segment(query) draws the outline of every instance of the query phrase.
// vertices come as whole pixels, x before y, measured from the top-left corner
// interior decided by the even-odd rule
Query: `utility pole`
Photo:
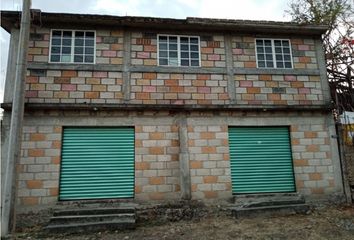
[[[31,0],[23,0],[22,12],[21,17],[20,33],[18,47],[18,52],[16,64],[15,82],[14,87],[12,106],[10,130],[8,146],[3,150],[7,151],[6,157],[5,168],[4,186],[2,198],[1,227],[1,237],[5,237],[12,230],[15,223],[16,185],[17,185],[16,176],[16,167],[20,157],[22,137],[22,128],[24,111],[25,81],[27,69],[27,57],[30,28],[30,16]]]

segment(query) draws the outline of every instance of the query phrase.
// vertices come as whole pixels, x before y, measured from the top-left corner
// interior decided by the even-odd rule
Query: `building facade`
[[[291,23],[190,18],[184,20],[138,17],[123,17],[35,12],[32,19],[26,83],[26,100],[20,163],[17,167],[17,203],[21,206],[52,206],[61,201],[78,201],[125,198],[140,201],[194,199],[221,201],[230,199],[234,196],[248,194],[297,192],[309,199],[326,198],[336,194],[342,195],[342,180],[334,126],[330,108],[330,101],[321,38],[326,29],[322,26],[301,26]],[[1,26],[11,34],[11,40],[5,92],[2,145],[6,149],[10,120],[15,61],[17,50],[19,12],[2,12]]]

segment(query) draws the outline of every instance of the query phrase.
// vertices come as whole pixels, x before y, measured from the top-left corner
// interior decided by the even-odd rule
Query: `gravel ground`
[[[293,215],[273,217],[264,217],[260,216],[251,218],[236,219],[225,213],[209,214],[189,220],[170,221],[166,220],[155,220],[140,222],[135,230],[128,231],[102,232],[80,235],[49,235],[42,232],[39,225],[29,228],[24,228],[19,232],[13,235],[10,239],[54,239],[83,240],[106,239],[104,240],[118,239],[131,240],[129,239],[149,240],[162,239],[169,240],[204,239],[202,240],[217,239],[240,239],[244,240],[248,239],[252,240],[256,239],[283,240],[289,239],[316,240],[330,239],[337,240],[354,240],[354,205],[352,206],[341,206],[319,207],[305,215]]]

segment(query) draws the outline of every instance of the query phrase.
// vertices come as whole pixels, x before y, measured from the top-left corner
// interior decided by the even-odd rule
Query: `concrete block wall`
[[[49,70],[30,70],[26,79],[26,101],[30,103],[97,103],[110,104],[123,102],[123,83],[122,72],[104,71]],[[230,100],[227,91],[227,79],[225,74],[187,74],[153,73],[131,73],[130,104],[173,104],[177,105],[188,104],[208,105],[219,104],[229,104]],[[321,105],[324,98],[319,76],[293,75],[273,75],[269,74],[255,75],[238,74],[234,76],[235,84],[236,100],[239,105]]]
[[[142,125],[138,126],[135,126],[135,198],[138,200],[159,200],[178,199],[180,189],[179,166],[178,156],[179,150],[178,127],[175,125],[166,126],[154,125]]]
[[[226,67],[226,60],[225,43],[224,36],[220,35],[202,35],[200,39],[201,64],[202,67]]]
[[[122,87],[122,72],[94,71],[57,70],[30,70],[26,79],[26,102],[33,103],[108,103],[121,103],[123,98]]]
[[[132,32],[131,49],[131,65],[157,66],[157,38],[158,34],[166,34],[162,32],[160,33],[152,32]],[[204,67],[226,67],[226,59],[224,41],[224,37],[221,35],[202,35],[200,38],[201,66]],[[191,33],[191,36],[199,36],[199,34],[195,34]],[[176,33],[166,33],[169,34],[176,35]]]
[[[294,164],[294,171],[296,179],[296,185],[298,190],[305,195],[316,195],[327,194],[333,191],[334,183],[334,171],[330,145],[330,137],[325,125],[313,123],[315,124],[299,125],[291,126],[291,141]]]
[[[190,104],[211,105],[212,104],[229,104],[229,98],[226,90],[227,86],[227,81],[224,75],[210,74],[183,74],[155,73],[132,73],[131,78],[131,103],[146,104],[173,104],[177,105]]]
[[[189,159],[190,163],[191,183],[192,199],[224,199],[232,197],[231,188],[230,163],[228,144],[228,125],[207,125],[209,126],[188,125],[188,131]]]
[[[52,204],[58,201],[59,178],[61,155],[62,126],[50,126],[46,125],[30,126],[26,125],[23,129],[23,138],[20,162],[17,169],[18,175],[18,195],[17,203],[24,206]]]
[[[292,52],[294,67],[296,69],[316,69],[318,68],[318,64],[316,52],[315,41],[312,39],[307,38],[303,39],[297,38],[291,38]]]
[[[291,37],[292,50],[294,69],[256,69],[255,40],[254,35],[242,36],[201,33],[145,32],[124,32],[120,30],[96,30],[96,64],[48,64],[49,50],[50,30],[38,28],[32,31],[28,58],[30,67],[26,80],[26,101],[30,103],[107,104],[117,104],[216,105],[296,105],[300,106],[323,105],[326,98],[324,81],[327,81],[320,73],[321,61],[316,58],[320,53],[318,41],[312,39]],[[63,126],[135,126],[135,199],[140,201],[180,199],[179,140],[176,114],[168,111],[100,111],[93,113],[85,110],[60,112],[56,110],[47,111],[33,110],[25,119],[21,161],[18,167],[18,203],[24,206],[55,204],[58,200],[60,165],[61,131]],[[312,113],[258,112],[201,112],[195,111],[186,112],[188,139],[187,150],[189,157],[192,199],[229,199],[232,195],[229,151],[228,146],[228,126],[290,126],[291,136],[295,178],[297,190],[307,196],[323,196],[337,192],[340,185],[337,155],[325,114]],[[157,34],[170,34],[200,36],[201,67],[157,67]]]
[[[293,75],[277,75],[264,74],[260,75],[235,75],[236,87],[236,100],[238,104],[253,105],[320,105],[323,101],[324,97],[319,76]]]
[[[45,63],[49,61],[49,57],[50,35],[50,29],[42,28],[38,28],[34,29],[31,29],[30,37],[28,53],[28,57],[27,58],[28,62],[41,62]]]
[[[316,56],[315,41],[310,38],[295,38],[291,37],[290,39],[292,55],[293,59],[293,65],[294,69],[318,69],[317,59]],[[238,37],[232,37],[232,47],[234,67],[243,68],[256,68],[257,66],[256,60],[255,41],[256,37],[250,36],[242,36]],[[275,36],[274,39],[278,39]],[[285,39],[289,39],[287,36]]]
[[[102,64],[121,65],[123,61],[123,31],[119,30],[96,30],[96,64]],[[31,30],[29,45],[28,56],[28,62],[48,63],[49,59],[49,53],[50,39],[51,29],[43,28],[35,28]]]
[[[123,62],[123,31],[121,30],[111,30],[113,31],[105,30],[97,30],[96,33],[96,64],[102,64],[121,65]]]
[[[64,115],[57,111],[49,115],[45,113],[26,118],[23,133],[22,154],[20,163],[18,167],[18,202],[21,206],[44,205],[52,205],[58,202],[62,131],[63,126],[98,126],[135,126],[135,200],[141,201],[170,200],[178,200],[181,196],[180,187],[179,144],[178,126],[176,122],[176,116],[167,112],[162,113],[144,112],[144,114],[135,112],[126,113],[118,112],[99,112],[94,116],[87,112],[80,112],[81,117],[74,113]],[[313,117],[305,115],[299,116],[284,114],[274,115],[270,113],[260,113],[250,114],[222,112],[216,115],[212,113],[195,112],[187,117],[187,138],[191,183],[192,199],[211,200],[217,200],[229,199],[232,195],[232,189],[228,137],[228,126],[289,126],[291,141],[296,190],[308,197],[325,197],[340,190],[341,182],[339,170],[338,153],[333,150],[333,140],[327,124],[321,115]]]
[[[245,36],[243,37],[233,37],[232,39],[232,43],[233,63],[234,67],[245,68],[256,68],[257,66],[256,60],[255,45],[255,41],[254,37]]]
[[[255,37],[251,35],[243,36],[232,36],[230,50],[226,45],[227,40],[223,35],[203,33],[183,33],[200,36],[201,67],[181,67],[177,69],[165,72],[166,66],[159,67],[157,61],[157,34],[183,34],[170,32],[124,32],[120,30],[96,30],[96,64],[74,64],[76,67],[70,68],[73,64],[56,64],[56,69],[50,69],[53,64],[49,63],[46,67],[32,69],[28,72],[26,90],[26,98],[29,103],[98,103],[107,104],[122,103],[135,104],[145,104],[206,105],[235,103],[239,105],[322,105],[329,98],[323,92],[326,88],[323,78],[318,72],[319,66],[317,59],[319,55],[316,43],[313,39],[290,37],[291,41],[294,69],[266,69],[257,69],[255,51]],[[29,59],[32,64],[41,63],[48,63],[50,33],[50,29],[37,28],[32,31],[29,52]],[[226,51],[230,51],[231,61],[232,66],[226,66]],[[124,39],[131,41],[125,46]],[[122,89],[128,90],[125,97]],[[57,70],[59,66],[63,66],[63,70]],[[145,72],[149,69],[143,67],[148,67],[154,70]],[[296,70],[305,70],[302,74]],[[228,73],[233,66],[233,73]],[[136,68],[133,72],[130,68]]]
[[[155,33],[151,33],[133,32],[131,38],[131,64],[133,65],[156,66],[157,66],[157,34]]]
[[[108,64],[119,65],[123,64],[123,30],[96,30],[96,64]],[[131,65],[157,66],[157,34],[166,34],[163,32],[132,32],[131,45]],[[225,43],[224,36],[218,35],[195,34],[191,33],[190,36],[200,36],[201,64],[202,67],[226,67],[226,62]],[[315,41],[310,38],[292,38],[290,40],[292,48],[293,63],[295,69],[318,69],[315,47]],[[255,37],[251,36],[234,36],[232,39],[232,48],[234,67],[249,68],[256,68],[255,43]],[[29,46],[28,60],[31,62],[48,62],[50,39],[50,29],[42,28],[37,28],[32,30]],[[177,33],[167,33],[172,35]]]
[[[100,64],[123,65],[123,30],[96,30],[96,64]],[[157,33],[132,32],[131,43],[131,65],[157,66]],[[210,35],[201,37],[200,46],[202,67],[226,67],[224,41],[224,37],[221,35]],[[50,29],[41,28],[32,29],[29,45],[28,62],[48,62],[49,58],[50,34]]]

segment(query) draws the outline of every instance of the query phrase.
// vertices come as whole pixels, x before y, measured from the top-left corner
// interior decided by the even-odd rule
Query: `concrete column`
[[[5,81],[4,98],[4,103],[12,103],[13,99],[14,85],[15,80],[16,62],[18,53],[19,33],[19,29],[12,28],[11,31],[10,43],[9,48],[7,65],[7,69]],[[1,124],[1,183],[1,196],[4,196],[4,189],[6,158],[7,151],[8,147],[9,135],[10,116],[10,112],[8,110],[3,113],[3,120]]]
[[[330,140],[331,154],[332,162],[333,166],[333,170],[335,185],[335,191],[341,194],[343,194],[343,182],[342,175],[341,166],[338,147],[337,137],[334,120],[332,114],[327,114],[329,115],[325,116],[326,120],[326,125],[327,127]]]
[[[18,52],[19,33],[19,29],[12,28],[11,31],[10,43],[8,55],[7,69],[5,83],[4,99],[4,103],[12,103],[13,97],[14,86],[15,78],[16,63]]]
[[[187,120],[185,116],[182,116],[179,120],[179,135],[180,149],[179,156],[180,176],[181,194],[181,198],[185,200],[190,200],[191,198],[191,186],[190,165],[189,159],[188,144],[188,137],[187,124]]]
[[[131,78],[130,74],[131,58],[131,32],[127,29],[124,33],[123,47],[124,51],[123,56],[123,98],[125,102],[129,102],[130,100],[130,90],[131,82],[130,84]]]
[[[5,111],[3,117],[1,124],[0,128],[1,127],[0,131],[1,135],[1,196],[4,196],[4,184],[6,168],[6,156],[7,152],[6,149],[8,149],[9,136],[9,132],[10,118],[11,117],[9,112],[7,111]],[[0,203],[1,205],[2,203],[2,202]]]
[[[321,86],[323,94],[323,100],[324,104],[328,104],[329,105],[331,101],[331,98],[329,84],[327,76],[327,69],[326,65],[324,52],[323,48],[323,44],[321,40],[320,39],[316,39],[315,42],[316,57],[318,62],[318,67],[320,72],[320,76]]]
[[[16,70],[12,104],[11,121],[9,137],[9,141],[6,158],[6,167],[4,179],[4,188],[2,197],[1,228],[1,237],[5,237],[13,228],[15,225],[15,205],[17,181],[16,176],[16,167],[20,157],[22,138],[22,126],[24,111],[25,87],[25,82],[27,67],[27,57],[30,29],[30,14],[31,0],[23,0],[23,8],[21,18],[21,24],[18,47],[18,52],[16,64]]]
[[[236,91],[235,86],[234,73],[233,69],[234,69],[233,63],[232,46],[232,36],[228,34],[224,36],[225,42],[226,65],[227,75],[227,89],[231,104],[235,104],[236,102]]]

